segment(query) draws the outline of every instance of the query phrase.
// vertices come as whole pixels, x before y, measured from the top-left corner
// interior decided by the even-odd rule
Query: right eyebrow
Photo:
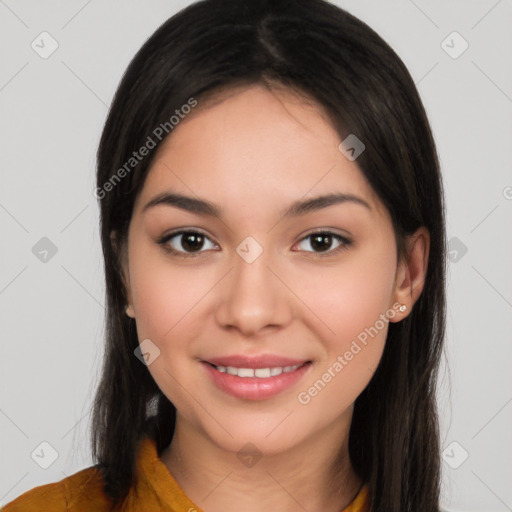
[[[219,218],[223,215],[219,207],[203,199],[198,199],[180,194],[176,193],[165,192],[160,194],[159,194],[152,199],[144,206],[142,211],[143,213],[149,209],[159,205],[173,206],[193,213]]]

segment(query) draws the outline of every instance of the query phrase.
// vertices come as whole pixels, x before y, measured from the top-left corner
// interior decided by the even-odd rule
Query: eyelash
[[[172,239],[180,235],[187,234],[197,234],[209,239],[211,241],[207,235],[197,230],[189,229],[191,230],[183,230],[174,232],[166,235],[157,241],[158,244],[162,246],[165,251],[176,257],[185,259],[199,256],[204,251],[200,251],[193,253],[189,253],[177,250],[169,246],[168,242]],[[347,249],[352,243],[350,240],[343,236],[333,232],[325,230],[319,230],[310,233],[301,239],[299,243],[316,235],[327,235],[341,242],[340,246],[334,249],[323,252],[303,251],[307,253],[312,253],[320,257],[326,257],[335,255]]]

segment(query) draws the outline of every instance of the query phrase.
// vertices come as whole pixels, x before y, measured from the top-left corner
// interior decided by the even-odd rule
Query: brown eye
[[[312,252],[323,256],[323,253],[330,255],[346,248],[351,244],[351,241],[341,235],[327,231],[321,231],[312,233],[302,239],[300,243],[305,241],[309,241],[308,245],[312,248],[312,250],[302,249],[306,252]],[[338,244],[333,248],[332,249],[333,244]]]
[[[168,250],[173,253],[180,253],[184,255],[205,252],[200,250],[203,249],[208,242],[212,244],[213,247],[206,247],[207,249],[216,247],[207,236],[200,232],[191,230],[187,231],[182,231],[169,234],[159,241],[158,243],[162,245]]]

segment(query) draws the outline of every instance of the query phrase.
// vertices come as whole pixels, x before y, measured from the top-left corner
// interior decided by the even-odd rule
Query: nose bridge
[[[252,237],[247,237],[237,248],[232,260],[233,267],[223,287],[216,313],[218,322],[225,326],[235,326],[247,335],[255,334],[259,330],[268,326],[275,326],[284,324],[290,317],[289,304],[287,304],[286,288],[274,274],[271,270],[274,266],[271,250],[265,248]]]

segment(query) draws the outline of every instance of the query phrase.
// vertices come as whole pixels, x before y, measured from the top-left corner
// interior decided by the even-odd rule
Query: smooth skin
[[[177,409],[175,434],[169,447],[162,454],[163,462],[191,500],[208,512],[249,512],[266,510],[339,512],[351,502],[363,483],[353,470],[348,454],[348,440],[354,402],[375,373],[385,345],[388,323],[305,405],[298,400],[349,348],[358,335],[391,309],[395,314],[389,321],[401,321],[411,310],[423,289],[429,253],[429,232],[421,227],[408,241],[408,262],[398,262],[391,217],[360,172],[356,161],[349,161],[339,150],[340,138],[320,106],[286,89],[269,90],[259,84],[226,90],[215,102],[203,102],[178,125],[160,148],[134,207],[126,246],[122,248],[123,269],[129,302],[127,314],[135,319],[140,342],[149,338],[161,352],[148,368],[159,387]],[[247,400],[228,395],[213,384],[200,360],[234,354],[274,354],[313,361],[310,369],[296,385],[267,400]],[[282,218],[282,212],[293,202],[336,192],[352,194],[366,201],[370,208],[354,202],[339,203],[296,217]],[[195,213],[170,205],[145,206],[162,192],[173,192],[213,202],[222,212],[220,219]],[[235,250],[250,235],[264,250],[256,260],[248,264]],[[236,454],[249,442],[263,455],[253,467],[244,464]],[[204,235],[199,244],[187,245],[180,233],[159,245],[164,236],[180,230],[197,230]],[[316,246],[310,233],[321,230],[340,235],[351,241],[348,245],[333,237]],[[392,307],[396,302],[408,306],[404,313]]]

